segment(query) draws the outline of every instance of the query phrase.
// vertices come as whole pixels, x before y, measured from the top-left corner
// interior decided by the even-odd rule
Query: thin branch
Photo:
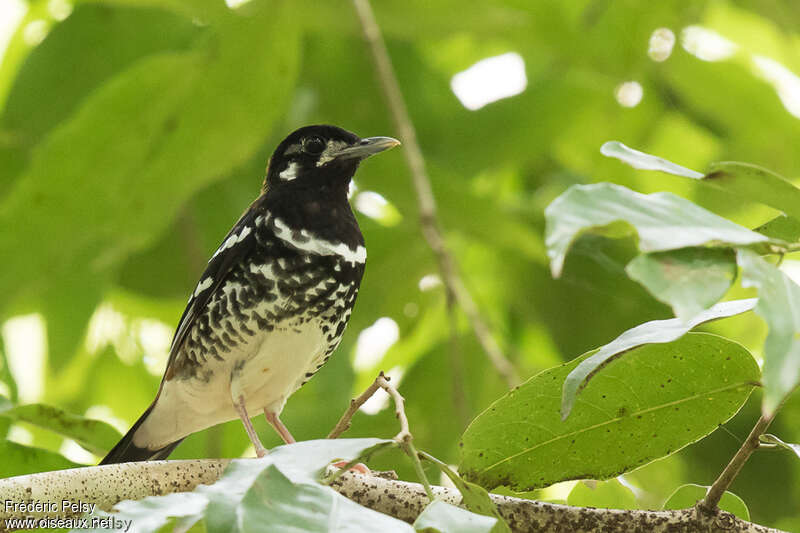
[[[379,375],[371,385],[360,395],[356,398],[352,399],[348,408],[326,438],[331,439],[335,439],[350,428],[351,424],[352,418],[358,410],[380,387],[380,379],[385,377],[382,370]]]
[[[721,498],[737,476],[743,466],[750,456],[759,446],[759,437],[766,431],[772,420],[771,416],[762,415],[757,422],[737,452],[712,485],[704,498],[699,505],[708,510],[715,510]]]
[[[460,276],[455,261],[446,246],[437,216],[435,199],[425,167],[425,161],[384,41],[368,0],[353,0],[367,42],[369,46],[379,79],[395,124],[405,148],[403,152],[409,165],[420,211],[419,215],[423,234],[436,257],[445,286],[467,317],[478,340],[494,367],[510,388],[521,382],[515,369],[501,349]]]
[[[404,408],[404,399],[390,382],[388,377],[381,371],[373,383],[360,395],[351,401],[350,405],[329,435],[329,439],[336,438],[350,427],[352,418],[357,411],[379,388],[384,390],[392,399],[395,406],[395,412],[400,424],[400,431],[394,438],[406,454],[411,458],[416,472],[431,501],[434,496],[413,442],[413,436],[410,431],[408,420]]]
[[[220,476],[230,460],[192,460],[188,461],[158,461],[107,465],[41,473],[0,480],[0,501],[28,502],[55,502],[57,512],[17,512],[0,505],[0,526],[4,525],[6,519],[25,516],[46,517],[62,517],[77,516],[81,512],[61,511],[63,501],[94,503],[107,512],[119,501],[193,490],[199,484],[213,484]],[[781,531],[741,520],[726,512],[701,513],[695,508],[665,511],[621,510],[574,507],[490,494],[500,513],[514,532],[534,531],[543,532],[646,531],[650,533],[665,533],[724,530],[729,533],[779,533]],[[418,484],[346,472],[330,486],[339,493],[364,506],[412,523],[429,502],[424,488]],[[431,488],[435,496],[458,506],[462,497],[458,490],[435,486]]]

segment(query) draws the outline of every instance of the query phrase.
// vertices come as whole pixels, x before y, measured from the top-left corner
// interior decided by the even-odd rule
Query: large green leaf
[[[4,478],[42,472],[73,468],[82,466],[69,460],[57,453],[44,449],[22,445],[5,439],[0,439],[0,456],[2,460],[0,464],[0,478]]]
[[[89,451],[98,455],[104,454],[120,439],[121,435],[116,429],[104,422],[87,418],[71,413],[57,407],[43,404],[34,404],[14,406],[9,403],[0,407],[0,417],[19,422],[25,422],[56,433],[64,437],[72,439]]]
[[[668,160],[633,149],[617,141],[608,141],[602,145],[600,150],[603,155],[619,159],[637,169],[652,170],[656,170],[675,175],[697,179],[703,178],[703,174],[674,163]]]
[[[710,433],[737,412],[749,395],[759,376],[758,366],[750,354],[738,344],[718,336],[692,333],[672,343],[648,345],[630,350],[625,357],[613,361],[586,387],[572,416],[564,422],[559,415],[559,391],[566,376],[587,356],[538,374],[500,399],[472,422],[463,435],[459,470],[466,478],[490,489],[502,484],[516,490],[530,490],[568,479],[607,479],[673,453]]]
[[[270,533],[277,531],[297,531],[325,533],[330,532],[365,532],[384,531],[410,532],[414,529],[404,522],[382,513],[365,508],[341,495],[332,489],[315,483],[292,483],[277,466],[271,464],[256,479],[242,499],[237,515],[237,522],[242,526],[236,530]],[[464,511],[479,520],[488,520],[494,523],[494,519]],[[231,531],[229,525],[221,531]]]
[[[742,285],[758,287],[759,293],[758,303],[754,310],[768,323],[769,331],[764,346],[763,383],[764,387],[763,408],[766,414],[773,414],[782,401],[800,382],[800,309],[797,304],[800,300],[800,287],[785,274],[750,250],[742,250],[737,251],[738,263],[742,270]]]
[[[644,195],[621,186],[608,183],[573,186],[551,203],[545,211],[547,220],[546,241],[553,275],[558,277],[562,270],[565,257],[570,246],[581,233],[594,228],[602,228],[620,222],[630,224],[639,236],[639,248],[645,252],[663,251],[703,245],[730,245],[745,246],[768,242],[768,238],[708,211],[689,201],[669,193],[656,193]]]
[[[2,124],[23,139],[26,147],[31,143],[36,143],[54,126],[65,120],[98,86],[148,55],[170,50],[175,51],[186,49],[192,40],[203,31],[187,19],[159,9],[112,8],[100,5],[78,5],[67,19],[55,25],[42,43],[33,49],[17,75],[2,116]]]
[[[737,270],[734,251],[727,249],[701,248],[685,248],[664,252],[656,252],[639,255],[626,266],[626,271],[630,277],[645,286],[655,298],[671,306],[676,316],[682,319],[687,320],[712,306],[722,298],[736,278]]]
[[[754,231],[761,233],[772,239],[776,239],[794,243],[800,241],[800,221],[794,218],[783,215],[779,215],[754,229]]]
[[[737,195],[744,201],[756,201],[782,211],[787,215],[800,221],[800,189],[784,177],[759,166],[747,163],[732,161],[713,162],[709,167],[709,171],[703,179],[703,183]]]
[[[705,184],[733,194],[745,201],[756,201],[777,209],[796,219],[800,219],[800,189],[785,178],[764,168],[753,164],[731,161],[714,162],[710,165],[708,173],[704,175],[676,164],[668,160],[632,149],[616,141],[609,141],[600,148],[604,155],[617,158],[637,169],[656,170],[680,176],[701,180]]]
[[[686,321],[679,319],[658,320],[645,323],[628,330],[609,343],[603,346],[581,361],[569,374],[563,384],[561,412],[564,419],[568,416],[576,400],[577,395],[586,382],[611,360],[631,349],[646,344],[672,342],[699,325],[707,322],[747,312],[756,306],[757,299],[747,299],[720,303]]]
[[[245,16],[230,12],[209,29],[209,38],[199,41],[190,52],[153,54],[119,74],[90,95],[76,113],[53,130],[34,151],[29,166],[0,205],[0,245],[4,249],[24,250],[28,242],[37,242],[37,254],[10,254],[0,275],[0,284],[8,302],[23,291],[59,284],[75,270],[94,272],[96,285],[128,254],[149,242],[163,230],[189,196],[251,155],[277,118],[293,84],[299,57],[298,25],[289,6],[258,4],[259,9]]]

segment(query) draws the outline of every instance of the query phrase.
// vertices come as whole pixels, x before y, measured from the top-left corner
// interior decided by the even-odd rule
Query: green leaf
[[[584,359],[569,374],[563,384],[561,412],[564,419],[570,414],[578,393],[599,370],[611,360],[626,351],[645,344],[656,343],[669,343],[681,337],[698,325],[711,321],[736,315],[749,311],[756,306],[757,299],[745,299],[720,303],[688,320],[674,319],[650,321],[628,330],[609,343],[603,346]]]
[[[30,291],[59,285],[76,271],[90,271],[101,284],[128,255],[146,245],[163,232],[186,200],[195,192],[252,156],[277,120],[293,86],[299,62],[299,30],[290,5],[257,4],[258,10],[246,15],[227,12],[190,51],[153,53],[94,90],[68,119],[54,128],[32,152],[30,164],[0,203],[0,248],[22,250],[31,242],[37,242],[37,253],[9,255],[0,276],[0,287],[7,302]],[[261,179],[254,175],[254,187]]]
[[[414,528],[417,532],[432,533],[446,533],[456,531],[460,533],[492,533],[498,519],[492,517],[476,514],[440,500],[436,500],[429,504],[417,518],[414,523]]]
[[[600,150],[603,155],[616,158],[624,162],[637,169],[652,170],[656,170],[675,175],[697,179],[703,178],[703,174],[679,165],[665,159],[635,150],[617,141],[608,141],[602,145]]]
[[[616,479],[606,481],[591,481],[591,486],[587,483],[583,482],[577,483],[568,496],[566,503],[571,506],[619,509],[635,509],[639,508],[634,493]]]
[[[187,528],[204,518],[208,533],[235,531],[283,531],[291,524],[303,524],[303,531],[329,531],[321,526],[336,524],[354,524],[354,531],[374,531],[365,525],[371,523],[391,531],[413,531],[407,524],[377,512],[366,509],[340,495],[332,489],[320,483],[318,479],[326,465],[335,460],[357,460],[380,449],[396,445],[394,441],[377,439],[337,439],[308,441],[274,448],[265,458],[233,460],[217,482],[209,486],[201,485],[191,492],[148,497],[137,501],[124,501],[117,504],[113,516],[119,520],[133,520],[138,532],[155,532],[178,518],[181,526]],[[108,513],[98,512],[95,516],[108,517]]]
[[[378,449],[395,445],[395,441],[376,439],[324,439],[300,442],[293,445],[274,447],[267,456],[258,461],[248,460],[235,460],[229,465],[221,479],[210,487],[198,487],[197,491],[206,495],[209,501],[206,517],[209,533],[227,531],[236,518],[241,501],[258,476],[268,467],[274,464],[291,482],[299,484],[312,484],[317,483],[324,467],[335,460],[361,460],[365,454],[370,454]]]
[[[443,473],[449,478],[462,495],[462,500],[460,503],[468,510],[475,513],[495,518],[497,521],[495,525],[492,529],[492,533],[510,533],[510,528],[500,514],[495,504],[491,499],[487,491],[478,485],[464,480],[445,463],[424,452],[420,453],[426,459],[432,461],[439,469]]]
[[[785,178],[764,168],[753,164],[731,161],[724,161],[712,163],[706,176],[702,178],[703,183],[736,195],[746,201],[755,201],[774,208],[800,221],[800,189]]]
[[[3,125],[23,138],[26,145],[37,142],[50,130],[69,116],[93,90],[137,61],[155,53],[185,49],[201,33],[201,28],[187,19],[160,9],[135,9],[124,7],[111,8],[103,5],[78,5],[68,18],[52,27],[45,40],[33,49],[19,71],[9,95],[3,115]]]
[[[684,177],[700,180],[705,184],[738,196],[745,201],[755,201],[779,210],[796,219],[800,219],[800,189],[785,178],[760,166],[742,162],[726,161],[712,163],[706,175],[686,168],[664,159],[632,149],[616,141],[608,141],[601,148],[601,153],[607,156],[617,158],[637,169],[656,170]]]
[[[800,221],[794,218],[783,215],[779,215],[753,230],[772,239],[782,240],[786,242],[793,243],[800,241]]]
[[[14,407],[9,402],[6,406],[0,404],[0,416],[16,422],[26,422],[74,440],[87,450],[97,455],[104,455],[121,438],[121,434],[113,427],[105,422],[86,418],[66,411],[57,407],[43,404],[31,404]]]
[[[294,530],[308,532],[350,531],[361,532],[387,531],[408,532],[414,531],[408,524],[385,514],[363,507],[338,493],[329,487],[309,482],[293,483],[276,465],[270,465],[258,476],[241,501],[237,515],[243,530],[268,533]],[[482,516],[486,520],[493,520]]]
[[[145,533],[158,531],[165,525],[171,523],[174,518],[183,518],[183,524],[188,525],[198,521],[207,505],[207,501],[202,495],[195,492],[186,492],[182,493],[172,493],[159,496],[146,497],[140,500],[125,500],[114,505],[117,512],[109,513],[97,510],[92,516],[105,517],[110,517],[134,524],[137,532]],[[102,526],[90,531],[102,532],[109,530]],[[76,531],[88,531],[86,530],[72,530]]]
[[[68,469],[83,466],[69,460],[57,453],[44,449],[22,445],[8,440],[0,440],[0,456],[2,460],[0,464],[0,478],[6,478],[40,472]]]
[[[695,484],[687,484],[679,487],[671,494],[665,502],[662,508],[665,510],[673,510],[690,508],[705,497],[709,487]],[[719,508],[733,514],[743,520],[750,521],[750,516],[749,509],[743,500],[738,496],[730,492],[726,491],[723,495],[718,505]]]
[[[472,422],[462,437],[459,471],[464,477],[489,489],[503,484],[519,491],[531,490],[569,479],[608,479],[672,453],[710,433],[736,413],[747,399],[759,375],[759,368],[749,352],[736,343],[715,335],[692,333],[670,344],[651,344],[628,351],[625,357],[616,360],[586,386],[576,410],[568,420],[562,421],[559,415],[559,390],[564,379],[586,356],[539,374],[498,400]]]
[[[741,249],[737,253],[738,263],[742,270],[742,286],[758,288],[759,296],[755,310],[767,323],[769,330],[764,346],[763,380],[763,409],[766,414],[772,414],[783,400],[800,382],[800,308],[796,305],[800,300],[800,287],[785,274],[750,250]]]
[[[657,299],[671,306],[677,317],[686,320],[711,307],[723,297],[735,279],[737,272],[735,253],[729,249],[699,248],[686,248],[665,252],[657,252],[639,255],[626,266],[626,271],[629,276],[644,286]]]
[[[704,245],[732,245],[743,246],[768,242],[767,237],[743,227],[702,208],[689,201],[669,193],[656,193],[644,195],[621,186],[608,183],[573,186],[553,201],[546,209],[546,244],[554,278],[561,274],[567,250],[581,233],[593,228],[601,228],[622,222],[632,225],[638,234],[640,250],[646,252],[662,251]]]
[[[772,434],[762,434],[759,438],[760,443],[762,444],[779,446],[792,452],[800,459],[800,444],[787,443],[782,440],[776,436]]]

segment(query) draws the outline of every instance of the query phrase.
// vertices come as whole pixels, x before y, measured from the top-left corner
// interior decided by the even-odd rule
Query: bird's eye
[[[325,141],[321,137],[317,136],[313,136],[305,139],[303,146],[304,151],[310,154],[316,155],[322,153],[326,146]]]

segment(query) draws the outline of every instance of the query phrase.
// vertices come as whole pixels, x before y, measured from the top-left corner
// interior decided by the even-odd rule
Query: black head
[[[362,139],[356,135],[338,127],[327,125],[313,125],[298,129],[281,142],[271,156],[264,185],[264,190],[317,188],[335,190],[346,190],[360,162],[370,156],[400,144],[398,140],[388,137],[374,137]]]

